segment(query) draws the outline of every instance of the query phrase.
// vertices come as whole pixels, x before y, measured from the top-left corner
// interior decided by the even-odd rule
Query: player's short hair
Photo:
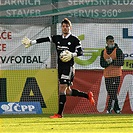
[[[62,26],[64,24],[62,23],[69,24],[67,25],[72,26],[71,22],[68,18],[64,18],[61,23]]]
[[[114,37],[111,35],[109,35],[106,37],[106,41],[110,40],[108,39],[114,40]]]

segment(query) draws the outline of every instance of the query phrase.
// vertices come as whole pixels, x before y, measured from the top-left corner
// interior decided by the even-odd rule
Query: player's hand
[[[73,55],[70,51],[66,50],[66,54],[67,55],[63,56],[62,60],[63,62],[67,62],[71,60],[73,56]]]
[[[113,62],[111,61],[113,61],[111,57],[107,59],[106,58],[106,62],[109,64]]]
[[[25,47],[26,48],[27,48],[31,46],[31,40],[29,38],[25,37],[22,39],[22,43]]]

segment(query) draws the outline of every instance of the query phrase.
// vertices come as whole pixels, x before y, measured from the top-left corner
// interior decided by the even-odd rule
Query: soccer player
[[[59,87],[59,108],[58,113],[53,115],[54,116],[50,116],[50,118],[62,118],[63,116],[63,111],[65,106],[66,100],[66,95],[70,96],[74,96],[83,97],[89,100],[92,105],[96,104],[95,103],[93,96],[93,94],[90,90],[88,93],[85,93],[75,89],[71,89],[70,87],[72,84],[74,77],[74,57],[83,55],[83,53],[80,40],[70,32],[71,30],[72,25],[70,20],[66,18],[61,22],[62,34],[63,35],[54,35],[50,37],[40,38],[36,40],[31,40],[28,38],[27,37],[23,38],[22,43],[26,46],[24,47],[28,47],[32,45],[44,42],[53,42],[56,46],[57,53],[58,57],[58,69]],[[60,58],[60,53],[65,50],[66,51],[66,55],[62,56],[62,58]]]
[[[108,91],[109,99],[107,109],[107,113],[112,113],[112,110],[114,110],[114,112],[118,114],[121,113],[121,109],[119,107],[117,95],[118,88],[120,83],[120,76],[122,75],[122,71],[121,66],[125,65],[124,64],[124,55],[122,51],[114,41],[114,37],[111,35],[110,35],[106,37],[106,41],[107,45],[105,49],[101,52],[100,63],[101,67],[105,68],[103,74],[105,78],[105,82],[107,93]]]

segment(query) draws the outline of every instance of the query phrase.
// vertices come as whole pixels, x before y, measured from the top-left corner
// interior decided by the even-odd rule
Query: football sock
[[[66,95],[60,95],[59,98],[59,109],[58,114],[62,115],[63,109],[64,111],[64,106],[66,102]]]
[[[88,95],[85,93],[75,89],[72,89],[72,96],[76,96],[81,97],[88,98]]]

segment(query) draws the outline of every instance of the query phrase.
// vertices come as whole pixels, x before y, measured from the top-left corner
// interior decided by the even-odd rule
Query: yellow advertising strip
[[[28,99],[25,99],[25,97],[32,98],[34,102],[34,98],[39,99],[41,95],[41,103],[42,101],[45,105],[45,107],[42,107],[43,113],[53,113],[57,112],[58,106],[58,83],[57,70],[55,69],[41,69],[39,70],[2,70],[0,71],[0,75],[1,83],[6,89],[7,102],[19,102],[23,99],[28,102]],[[34,81],[32,82],[29,81]],[[23,96],[21,95],[24,94]],[[24,93],[25,92],[27,93]]]

